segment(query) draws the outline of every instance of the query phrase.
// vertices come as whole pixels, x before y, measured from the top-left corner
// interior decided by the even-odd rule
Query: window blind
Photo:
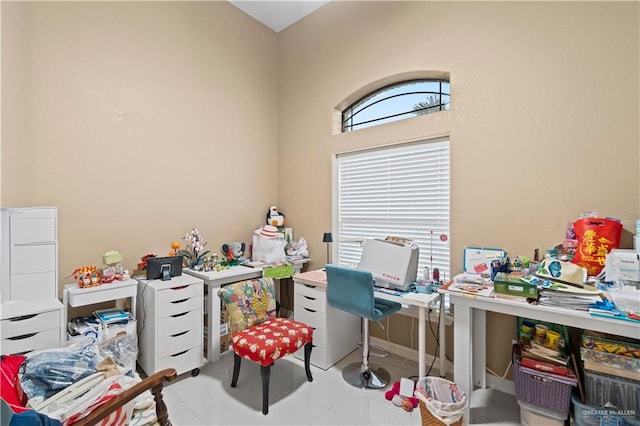
[[[440,278],[450,278],[450,248],[449,244],[450,224],[450,166],[449,139],[438,140],[337,155],[336,160],[337,237],[335,245],[337,249],[337,263],[346,266],[358,264],[361,256],[363,240],[373,238],[383,238],[390,235],[411,239],[419,246],[419,263],[418,276],[422,276],[425,267],[440,269]]]

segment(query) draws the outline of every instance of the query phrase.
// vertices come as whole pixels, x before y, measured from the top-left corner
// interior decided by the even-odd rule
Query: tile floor
[[[307,382],[303,362],[291,356],[280,360],[272,367],[270,385],[270,403],[269,414],[265,416],[261,413],[262,399],[259,366],[253,362],[243,361],[237,387],[230,387],[233,365],[233,353],[225,353],[218,362],[204,365],[197,377],[191,377],[189,373],[183,374],[175,381],[166,385],[163,394],[168,407],[170,419],[174,426],[211,425],[422,425],[419,408],[409,413],[387,401],[384,397],[385,390],[362,390],[348,385],[342,378],[341,371],[342,367],[361,358],[359,351],[354,351],[327,371],[312,366],[313,382]],[[417,363],[397,357],[390,356],[385,358],[372,357],[371,362],[382,366],[390,372],[392,381],[417,375]],[[506,421],[494,410],[481,410],[477,417],[485,424],[520,424]],[[513,402],[496,401],[499,407],[510,406],[513,412]],[[485,401],[494,397],[484,395]],[[520,420],[516,411],[515,419]]]

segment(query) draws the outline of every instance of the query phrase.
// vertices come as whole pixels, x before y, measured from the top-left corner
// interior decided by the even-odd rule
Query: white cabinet
[[[203,279],[184,274],[167,281],[138,279],[138,321],[139,364],[147,374],[151,375],[165,368],[176,368],[178,375],[191,370],[192,375],[198,375],[200,366],[204,364],[203,351]]]
[[[0,345],[0,354],[13,354],[24,353],[34,350],[57,346],[62,340],[62,328],[63,306],[56,298],[56,300],[28,302],[16,301],[3,303],[1,307],[0,334],[1,338]]]
[[[3,354],[21,353],[57,345],[64,339],[63,306],[58,299],[57,216],[57,207],[30,207],[28,208],[1,208],[0,225],[0,333],[2,337],[0,351]]]
[[[326,300],[326,278],[323,271],[311,271],[294,276],[294,319],[313,327],[313,348],[311,358],[311,364],[326,370],[345,356],[357,348],[360,337],[361,318],[329,306]],[[299,350],[295,354],[295,358],[304,359],[304,352]]]
[[[2,224],[0,233],[2,241],[1,252],[1,258],[2,271],[0,276],[1,284],[1,302],[22,300],[27,301],[46,301],[58,298],[57,249],[57,228],[56,223],[57,211],[56,207],[35,207],[31,208],[2,208]]]

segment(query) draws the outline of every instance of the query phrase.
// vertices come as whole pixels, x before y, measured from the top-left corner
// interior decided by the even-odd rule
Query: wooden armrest
[[[162,390],[164,381],[173,381],[177,376],[176,369],[170,368],[158,372],[151,376],[144,379],[132,387],[125,390],[109,401],[95,409],[87,416],[74,423],[75,426],[90,426],[98,424],[103,419],[145,391],[150,389],[154,397],[157,421],[160,426],[171,426],[166,405],[163,400]]]

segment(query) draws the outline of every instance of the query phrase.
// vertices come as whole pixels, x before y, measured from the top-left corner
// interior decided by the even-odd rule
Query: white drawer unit
[[[147,374],[151,375],[165,368],[175,368],[179,375],[188,371],[194,376],[199,373],[199,367],[204,364],[203,351],[203,279],[184,274],[167,281],[138,279],[138,318],[139,364]]]
[[[361,318],[329,306],[326,300],[326,279],[323,271],[311,271],[303,274],[294,275],[294,319],[302,322],[314,328],[313,337],[313,348],[311,356],[311,364],[326,370],[359,346]],[[304,352],[300,350],[295,353],[296,358],[304,360]]]
[[[2,208],[0,235],[2,243],[0,265],[1,299],[2,303],[12,301],[45,301],[58,298],[57,249],[57,207],[31,207],[29,208]]]
[[[57,300],[30,302],[7,302],[2,304],[0,315],[0,334],[1,338],[0,349],[2,355],[24,353],[34,350],[58,346],[63,339],[63,305]]]

